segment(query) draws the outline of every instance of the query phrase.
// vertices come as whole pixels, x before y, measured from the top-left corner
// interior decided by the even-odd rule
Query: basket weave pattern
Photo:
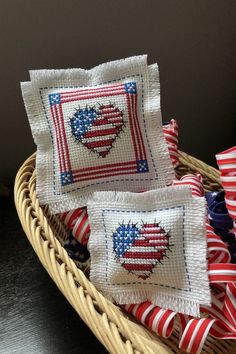
[[[166,339],[161,338],[152,333],[129,317],[120,308],[109,301],[96,289],[86,276],[88,272],[87,267],[79,269],[76,264],[68,255],[61,243],[67,236],[66,230],[57,217],[50,214],[47,206],[41,207],[36,197],[35,184],[35,153],[25,161],[19,170],[16,177],[14,193],[17,211],[23,228],[33,248],[41,262],[58,287],[79,315],[109,352],[133,354],[144,353],[151,354],[182,353],[178,348],[179,336],[177,326],[170,338]],[[178,176],[191,172],[199,171],[203,177],[205,190],[208,191],[221,188],[218,171],[202,162],[182,152],[179,152],[180,166],[177,172]],[[209,336],[203,349],[203,353],[231,354],[236,352],[236,343],[231,340],[218,341]]]

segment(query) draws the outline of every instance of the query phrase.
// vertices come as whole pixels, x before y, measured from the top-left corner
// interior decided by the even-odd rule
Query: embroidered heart
[[[70,124],[72,133],[76,140],[76,141],[80,142],[90,150],[97,152],[99,156],[106,157],[113,145],[116,139],[120,133],[124,124],[123,119],[123,114],[115,105],[111,104],[105,105],[100,105],[98,109],[93,108],[95,107],[87,108],[80,108],[75,112],[73,116],[70,120]]]
[[[141,228],[137,228],[137,224],[121,224],[113,234],[113,245],[117,260],[125,269],[143,279],[148,278],[151,274],[153,269],[159,261],[161,264],[161,260],[166,257],[166,251],[169,250],[169,239],[170,235],[157,223],[143,224]]]

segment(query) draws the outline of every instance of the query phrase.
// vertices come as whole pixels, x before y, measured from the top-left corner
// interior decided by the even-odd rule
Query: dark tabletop
[[[0,312],[0,354],[43,354],[106,353],[104,348],[89,329],[80,318],[58,289],[41,264],[28,241],[21,227],[12,199],[0,199]]]

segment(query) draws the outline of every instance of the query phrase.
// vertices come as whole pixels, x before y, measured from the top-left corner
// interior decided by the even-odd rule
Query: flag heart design
[[[72,133],[76,140],[76,141],[80,142],[89,149],[97,153],[102,157],[106,157],[113,145],[116,139],[119,135],[122,129],[124,123],[123,118],[123,113],[115,105],[111,104],[101,105],[97,108],[93,107],[79,108],[70,119],[70,124]]]
[[[153,269],[157,263],[161,263],[161,260],[165,257],[167,257],[166,252],[169,248],[169,239],[170,235],[157,223],[150,223],[142,224],[141,229],[135,224],[130,223],[126,224],[122,223],[113,234],[113,245],[117,260],[125,269],[143,279],[148,278],[151,274]]]

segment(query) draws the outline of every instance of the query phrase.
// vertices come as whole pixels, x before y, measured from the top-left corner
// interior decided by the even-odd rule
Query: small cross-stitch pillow
[[[94,191],[105,190],[119,190],[136,192],[153,189],[171,184],[174,174],[163,133],[161,121],[159,77],[157,65],[147,66],[146,56],[138,56],[101,65],[90,70],[75,69],[61,70],[40,70],[31,72],[31,82],[25,82],[21,84],[23,96],[37,150],[36,168],[37,178],[36,192],[41,204],[48,203],[52,212],[61,212],[85,206],[88,198]]]
[[[94,285],[108,298],[115,301],[119,304],[127,304],[138,303],[148,300],[161,307],[195,316],[200,316],[200,304],[210,305],[211,300],[207,269],[205,215],[206,217],[205,197],[192,197],[190,188],[186,186],[174,186],[160,189],[139,194],[127,192],[97,192],[88,203],[88,209],[91,231],[88,247],[91,255],[91,265],[90,278]]]

